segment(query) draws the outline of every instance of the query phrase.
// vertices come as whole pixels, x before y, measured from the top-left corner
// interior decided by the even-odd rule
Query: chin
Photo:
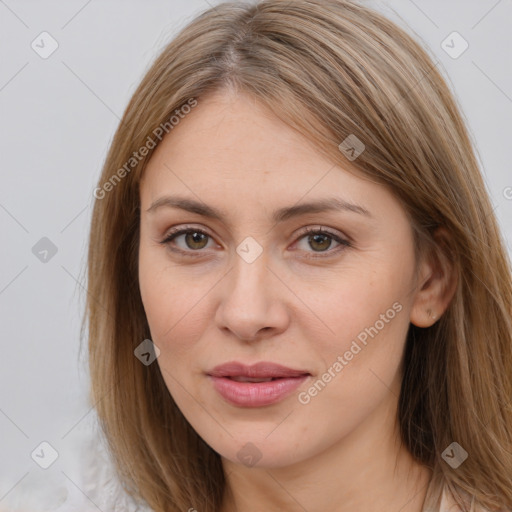
[[[300,442],[295,442],[289,438],[285,439],[277,437],[274,440],[264,439],[269,434],[261,435],[256,434],[253,436],[248,435],[243,437],[229,438],[228,444],[222,444],[222,446],[216,446],[210,445],[219,455],[235,464],[251,468],[272,469],[286,467],[302,461],[308,456],[303,451],[299,451]]]

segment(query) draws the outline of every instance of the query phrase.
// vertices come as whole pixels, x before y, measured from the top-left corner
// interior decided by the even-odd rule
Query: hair
[[[143,499],[155,512],[195,509],[210,512],[220,509],[226,485],[220,457],[191,427],[170,395],[157,364],[145,366],[133,356],[135,347],[151,336],[138,285],[138,256],[140,209],[139,184],[155,147],[141,152],[161,127],[184,105],[216,91],[248,92],[338,165],[351,166],[370,180],[388,187],[410,217],[418,256],[433,252],[450,260],[457,283],[453,297],[442,318],[428,329],[410,325],[405,346],[402,387],[397,412],[402,441],[417,461],[431,468],[451,490],[466,492],[484,508],[512,507],[512,287],[511,266],[467,129],[455,99],[427,51],[407,33],[383,15],[352,0],[265,0],[255,3],[225,2],[202,13],[181,30],[156,58],[130,100],[109,149],[98,184],[91,225],[87,272],[88,292],[82,331],[87,322],[91,381],[90,399],[95,408],[117,471],[127,491],[136,499]],[[455,470],[442,460],[441,452],[455,440],[470,454],[466,461]],[[351,163],[338,146],[351,134],[364,143],[364,151]],[[433,231],[441,225],[451,234],[444,244],[437,242]]]

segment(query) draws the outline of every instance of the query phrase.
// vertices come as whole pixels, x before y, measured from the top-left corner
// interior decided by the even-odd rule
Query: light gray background
[[[53,474],[55,478],[71,478],[81,432],[91,415],[86,400],[88,380],[83,358],[79,353],[79,329],[85,291],[83,277],[92,195],[108,147],[125,106],[148,65],[177,30],[210,4],[204,0],[98,1],[40,1],[0,0],[0,81],[1,137],[0,224],[1,228],[0,283],[1,340],[0,375],[0,500],[29,473]],[[454,91],[470,128],[501,227],[510,251],[512,236],[512,188],[510,126],[512,115],[511,31],[512,5],[511,0],[435,0],[369,2],[423,40]],[[35,464],[29,454],[43,441],[48,441],[59,452],[59,458],[46,472]],[[43,30],[49,32],[60,46],[48,59],[42,59],[30,46]],[[455,30],[469,42],[469,49],[454,60],[441,47],[441,42]],[[57,246],[58,252],[44,264],[31,251],[40,238],[47,237]]]

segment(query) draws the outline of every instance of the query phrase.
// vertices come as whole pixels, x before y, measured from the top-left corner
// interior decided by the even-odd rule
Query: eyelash
[[[310,228],[305,229],[303,233],[299,236],[298,241],[308,235],[317,234],[327,235],[341,245],[332,250],[329,249],[325,251],[317,251],[315,255],[305,256],[310,259],[329,257],[343,250],[348,247],[352,247],[351,243],[338,235],[322,228]],[[170,231],[164,239],[159,243],[166,246],[171,250],[186,256],[197,257],[204,256],[201,254],[202,250],[189,250],[185,251],[171,246],[171,242],[177,237],[183,234],[194,233],[200,233],[212,238],[208,233],[200,229],[191,227],[186,227],[182,228],[175,228]],[[327,257],[323,255],[327,253]]]

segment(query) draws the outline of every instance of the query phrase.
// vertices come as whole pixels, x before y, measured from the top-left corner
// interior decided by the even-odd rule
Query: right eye
[[[184,254],[194,256],[198,255],[189,253],[199,252],[206,247],[207,247],[208,239],[211,238],[209,234],[204,231],[197,228],[175,228],[169,232],[165,239],[160,242],[162,244],[168,246],[170,250]],[[179,247],[179,245],[175,242],[183,236],[184,246]]]

